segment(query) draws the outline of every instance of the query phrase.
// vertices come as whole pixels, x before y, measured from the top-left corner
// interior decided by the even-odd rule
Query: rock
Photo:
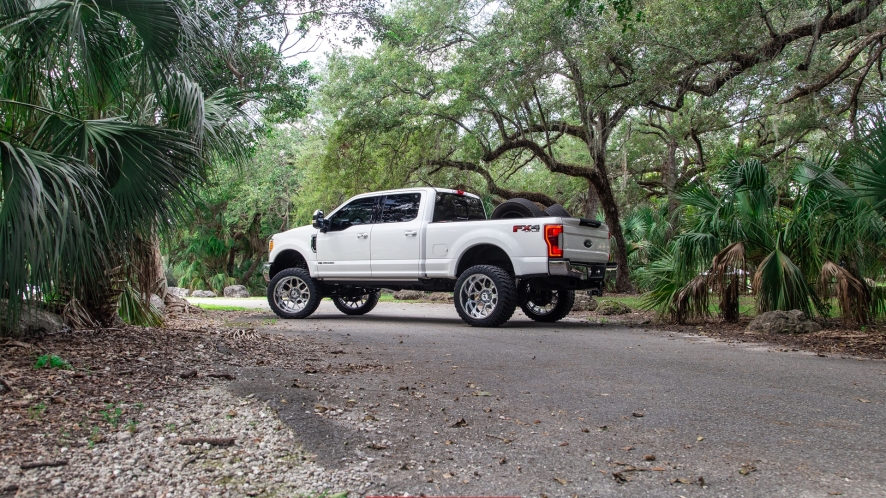
[[[575,297],[575,301],[573,306],[572,311],[593,311],[597,310],[598,306],[598,301],[587,294],[582,292],[583,293],[576,293]]]
[[[151,294],[150,298],[150,302],[160,313],[164,313],[166,306],[163,300],[159,296],[155,294]]]
[[[218,296],[213,292],[211,291],[201,290],[196,290],[191,293],[191,297],[206,298],[213,298]]]
[[[798,310],[792,310],[790,311],[772,311],[763,313],[754,318],[748,326],[745,332],[747,334],[792,334],[813,333],[821,330],[821,326],[810,318],[806,317],[802,311]]]
[[[65,327],[62,319],[59,315],[43,310],[23,306],[19,312],[19,322],[17,333],[23,335],[30,335],[57,332]],[[4,299],[0,301],[0,327],[5,329],[8,301]]]
[[[250,297],[250,293],[246,287],[242,285],[232,285],[224,288],[223,293],[225,297],[236,298],[246,298]]]
[[[606,300],[600,301],[596,310],[597,315],[616,315],[627,314],[631,312],[631,308],[624,304],[616,301]]]
[[[174,287],[167,287],[168,293],[180,298],[188,297],[190,295],[190,291],[186,288]]]
[[[393,298],[399,300],[420,300],[425,298],[425,293],[420,291],[410,290],[402,290],[394,293]]]
[[[454,298],[452,293],[440,292],[435,292],[427,296],[426,299],[435,302],[453,302]]]

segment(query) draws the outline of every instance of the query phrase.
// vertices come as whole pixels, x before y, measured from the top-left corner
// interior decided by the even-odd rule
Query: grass
[[[34,420],[40,420],[47,407],[47,405],[43,402],[33,406],[28,409],[28,415],[29,419]]]
[[[122,414],[122,409],[113,404],[110,403],[106,405],[107,410],[99,412],[107,423],[116,428],[119,424],[119,420]]]
[[[194,305],[200,309],[216,311],[247,311],[254,310],[254,308],[241,307],[237,306],[221,305],[202,303],[198,303]]]
[[[49,354],[45,354],[38,357],[33,369],[49,368],[66,369],[71,369],[71,364],[56,355]]]

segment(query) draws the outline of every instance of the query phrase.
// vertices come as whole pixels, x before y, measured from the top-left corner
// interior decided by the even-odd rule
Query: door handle
[[[362,238],[363,239],[367,238],[368,236],[368,234],[366,233],[358,233],[357,236],[358,239]]]
[[[415,236],[417,235],[417,231],[405,231],[405,236]]]

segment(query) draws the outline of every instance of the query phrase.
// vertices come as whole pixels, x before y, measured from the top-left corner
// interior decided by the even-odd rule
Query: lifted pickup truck
[[[596,220],[546,215],[528,201],[520,199],[499,207],[489,220],[479,197],[455,189],[415,188],[361,194],[350,199],[327,216],[321,210],[314,213],[313,224],[274,235],[270,242],[269,262],[264,268],[270,306],[281,318],[304,318],[314,313],[323,297],[331,297],[338,310],[350,315],[362,315],[374,308],[380,298],[380,288],[454,292],[455,307],[462,320],[473,326],[496,327],[508,322],[518,305],[530,319],[550,323],[565,317],[573,307],[576,289],[601,295],[610,247],[608,227]],[[562,215],[568,213],[557,205]],[[525,217],[527,213],[541,216]]]

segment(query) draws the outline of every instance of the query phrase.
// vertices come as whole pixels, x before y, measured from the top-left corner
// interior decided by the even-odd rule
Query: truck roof
[[[418,191],[431,192],[431,191],[464,195],[478,198],[480,197],[475,194],[454,189],[431,187],[414,187],[410,188],[407,188],[379,191],[368,192],[356,195],[348,199],[349,200],[365,196],[384,195],[406,192],[414,192]]]

